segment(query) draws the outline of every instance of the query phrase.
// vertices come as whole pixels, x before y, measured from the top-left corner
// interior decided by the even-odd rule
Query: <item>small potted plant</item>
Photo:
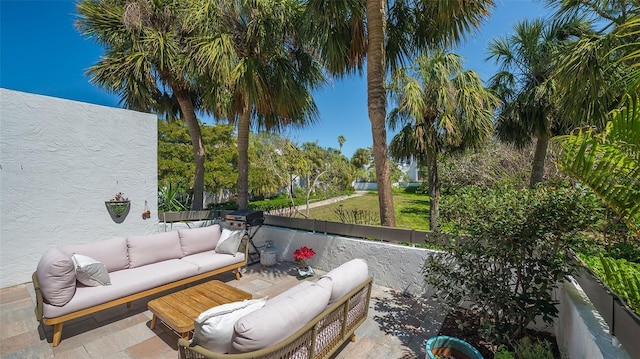
[[[312,268],[305,262],[312,258],[315,254],[314,250],[305,246],[303,246],[294,251],[293,254],[294,260],[299,264],[298,271],[299,277],[303,278],[313,276],[314,272]]]
[[[118,192],[114,197],[107,201],[105,201],[105,205],[107,209],[113,220],[117,223],[121,223],[127,215],[129,211],[130,205],[130,200],[124,196],[123,192]]]

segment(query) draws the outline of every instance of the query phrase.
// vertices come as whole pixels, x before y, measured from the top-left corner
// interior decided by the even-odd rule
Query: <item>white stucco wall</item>
[[[272,240],[278,251],[278,260],[294,261],[292,253],[303,245],[312,248],[317,254],[308,262],[312,267],[328,271],[354,258],[364,258],[367,262],[370,274],[374,277],[375,284],[392,288],[412,294],[431,294],[431,290],[425,284],[422,269],[427,258],[437,252],[433,250],[396,245],[386,243],[346,238],[345,237],[300,231],[277,227],[262,226],[255,235],[254,240],[257,247],[265,246],[267,240]]]
[[[565,282],[557,292],[559,303],[559,314],[555,329],[556,340],[561,348],[568,354],[569,358],[610,359],[626,359],[630,358],[628,353],[624,350],[610,333],[608,325],[596,309],[580,286],[574,279]]]
[[[0,288],[30,281],[41,256],[48,248],[66,244],[86,243],[113,237],[152,233],[157,230],[157,119],[155,115],[8,90],[0,88]],[[104,204],[118,192],[122,192],[132,201],[128,217],[120,225],[113,222]],[[151,219],[143,220],[141,215],[146,202],[152,213]]]

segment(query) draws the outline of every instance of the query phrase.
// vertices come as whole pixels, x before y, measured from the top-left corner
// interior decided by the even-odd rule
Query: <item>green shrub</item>
[[[450,250],[428,260],[425,266],[426,281],[436,288],[439,300],[454,308],[464,301],[471,301],[482,317],[482,333],[485,338],[505,342],[510,338],[516,338],[524,333],[524,328],[538,316],[545,322],[551,324],[559,312],[550,293],[559,281],[572,272],[567,260],[569,245],[576,231],[588,227],[593,209],[579,199],[586,194],[577,189],[549,189],[541,187],[531,190],[506,187],[484,191],[468,187],[463,196],[465,200],[447,208],[449,218],[456,232],[469,235],[457,240]]]
[[[442,194],[456,193],[459,189],[468,186],[474,186],[484,188],[495,188],[496,186],[509,185],[519,188],[524,188],[528,185],[534,150],[533,144],[522,149],[518,149],[510,145],[492,141],[482,148],[470,150],[464,152],[447,154],[440,159],[439,168],[439,176]],[[569,177],[560,174],[553,160],[554,154],[551,147],[545,162],[545,172],[544,176],[545,182],[565,180]]]
[[[516,359],[513,352],[509,351],[505,345],[500,345],[497,350],[494,354],[494,359]]]
[[[175,185],[169,182],[165,182],[164,186],[160,186],[158,189],[158,212],[183,211],[187,211],[191,206],[191,199],[187,193],[185,187],[181,184]]]

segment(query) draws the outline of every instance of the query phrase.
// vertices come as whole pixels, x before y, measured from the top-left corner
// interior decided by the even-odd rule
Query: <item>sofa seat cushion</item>
[[[269,300],[264,307],[248,314],[238,320],[235,325],[231,353],[243,353],[258,350],[282,341],[293,334],[322,312],[326,308],[331,292],[331,281],[327,279],[322,279],[303,290],[291,291],[287,297],[276,300]]]
[[[108,272],[112,272],[128,268],[129,266],[129,261],[126,238],[120,237],[116,237],[109,239],[90,243],[75,245],[64,246],[60,249],[70,257],[75,253],[76,254],[87,256],[96,260],[105,265]]]
[[[367,263],[362,259],[357,258],[347,262],[323,275],[321,278],[330,278],[332,282],[331,287],[331,296],[329,301],[329,305],[334,303],[339,300],[356,287],[366,281],[369,276]]]
[[[36,272],[36,277],[40,287],[41,292],[45,301],[53,306],[63,306],[73,299],[76,289],[76,277],[74,264],[70,257],[57,248],[51,248],[42,256],[38,264]]]
[[[127,238],[127,242],[129,259],[129,268],[134,268],[171,259],[179,259],[183,257],[178,231],[172,231],[142,236],[136,236]]]
[[[221,232],[221,228],[219,224],[216,224],[206,227],[187,229],[182,229],[178,230],[179,237],[182,251],[184,256],[212,250],[214,250],[220,238]]]
[[[94,306],[156,287],[182,279],[196,275],[198,270],[196,265],[176,259],[147,265],[142,267],[123,270],[110,273],[111,285],[107,286],[90,287],[78,285],[74,296],[64,307],[58,307],[45,304],[43,307],[43,313],[45,318],[52,318],[57,317]]]
[[[183,257],[181,260],[192,264],[198,266],[198,274],[222,268],[223,267],[242,262],[244,261],[244,253],[238,253],[235,257],[223,254],[216,253],[212,251],[199,253]]]

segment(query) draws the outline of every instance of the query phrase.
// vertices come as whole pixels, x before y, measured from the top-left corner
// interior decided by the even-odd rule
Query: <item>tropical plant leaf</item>
[[[630,228],[640,235],[640,102],[636,99],[628,102],[626,107],[613,111],[604,131],[599,133],[593,128],[581,129],[570,135],[557,137],[556,141],[563,145],[558,161],[559,168],[565,173],[578,179],[592,190],[608,204],[625,222]]]

